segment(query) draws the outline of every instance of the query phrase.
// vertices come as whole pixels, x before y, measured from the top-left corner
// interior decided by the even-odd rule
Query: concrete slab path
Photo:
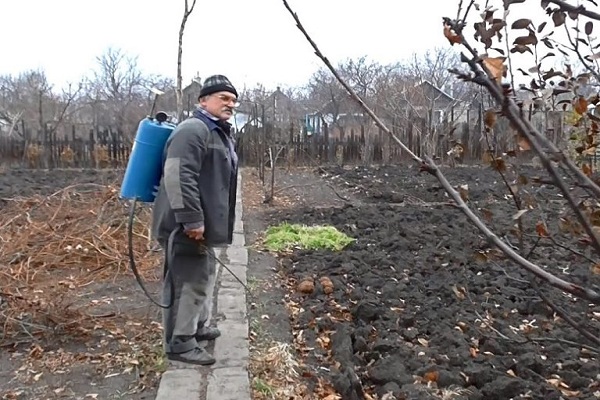
[[[215,289],[216,314],[220,317],[217,321],[217,326],[223,335],[215,340],[214,348],[215,364],[210,367],[197,367],[179,363],[170,363],[167,371],[163,374],[155,400],[250,400],[251,396],[248,370],[249,348],[249,333],[245,289],[227,270],[217,263],[219,279]],[[246,285],[246,272],[248,261],[248,254],[245,244],[243,217],[242,181],[240,173],[238,179],[235,228],[233,244],[224,249],[217,249],[216,254]]]

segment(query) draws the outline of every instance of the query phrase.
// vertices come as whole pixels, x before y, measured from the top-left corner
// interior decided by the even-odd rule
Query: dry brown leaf
[[[458,188],[458,190],[459,194],[463,201],[467,202],[469,199],[469,194],[468,185],[464,184],[466,185],[460,185]]]
[[[503,172],[506,170],[506,165],[505,161],[501,158],[495,158],[491,163],[492,168],[496,170],[496,171]]]
[[[577,113],[581,115],[585,114],[587,110],[588,104],[587,100],[584,97],[580,96],[573,102],[574,109]]]
[[[457,325],[462,332],[464,332],[468,331],[468,325],[464,322],[461,321],[457,323]]]
[[[454,293],[458,299],[463,300],[465,299],[465,295],[455,284],[454,286],[453,284],[452,289]]]
[[[492,109],[485,111],[484,118],[484,123],[486,127],[487,128],[492,130],[495,125],[497,120],[497,116],[496,112]]]
[[[593,156],[595,153],[596,155],[596,146],[590,146],[582,152],[582,155]]]
[[[447,38],[451,45],[457,44],[461,44],[462,41],[460,36],[454,32],[451,26],[447,24],[444,24],[444,27],[443,32],[445,37]]]
[[[504,62],[506,59],[506,57],[485,57],[482,59],[483,63],[490,73],[492,77],[496,82],[501,83],[502,79],[506,74],[507,68]]]
[[[469,351],[472,358],[476,358],[478,354],[479,350],[471,347]]]
[[[492,220],[493,216],[493,212],[487,209],[481,209],[480,211],[484,219],[488,222],[489,222]]]
[[[517,142],[520,149],[520,150],[525,151],[530,150],[531,148],[531,146],[527,138],[524,137],[520,135],[517,135]]]
[[[537,234],[541,237],[548,237],[549,235],[546,225],[543,221],[539,221],[536,225],[536,230]]]
[[[430,382],[437,382],[439,378],[439,372],[437,371],[433,371],[425,373],[423,377],[425,381]]]
[[[316,342],[324,349],[329,349],[330,347],[330,338],[326,336],[321,336],[316,339]]]
[[[574,391],[570,389],[570,387],[559,378],[551,378],[546,380],[547,382],[562,392],[562,394],[568,397],[576,397],[580,395],[580,391]]]
[[[513,215],[513,220],[517,220],[521,218],[528,210],[529,209],[522,209]]]

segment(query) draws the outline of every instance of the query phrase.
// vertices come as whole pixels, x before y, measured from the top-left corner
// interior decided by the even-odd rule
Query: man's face
[[[200,103],[203,108],[211,114],[222,120],[228,120],[233,114],[233,110],[237,104],[237,98],[231,93],[225,91],[221,91],[207,96],[201,99]]]

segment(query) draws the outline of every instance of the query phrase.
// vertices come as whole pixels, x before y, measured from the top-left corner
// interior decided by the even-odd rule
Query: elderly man
[[[199,104],[192,117],[180,123],[175,129],[166,144],[162,179],[153,209],[153,233],[163,249],[167,250],[167,243],[173,231],[172,255],[165,255],[165,272],[163,292],[163,301],[167,302],[174,296],[173,307],[163,310],[164,346],[169,359],[202,365],[212,365],[216,360],[197,342],[216,339],[220,334],[219,329],[210,326],[212,311],[212,299],[216,276],[216,265],[213,247],[226,245],[232,242],[235,211],[238,161],[230,131],[231,125],[226,121],[232,116],[237,100],[237,91],[225,76],[217,75],[206,78],[198,98]],[[171,294],[171,278],[175,292]]]

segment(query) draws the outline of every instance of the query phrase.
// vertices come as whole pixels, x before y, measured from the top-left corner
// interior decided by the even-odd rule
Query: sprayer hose
[[[173,246],[175,235],[182,229],[179,227],[173,230],[169,236],[167,243],[165,254],[165,262],[163,279],[169,279],[170,291],[170,296],[169,303],[166,305],[160,303],[154,300],[145,286],[137,268],[135,261],[135,256],[133,250],[133,226],[135,218],[135,212],[137,203],[137,199],[134,199],[131,204],[129,213],[128,224],[128,252],[130,265],[133,273],[139,285],[151,302],[161,308],[167,309],[172,307],[174,303],[175,293],[175,286],[172,274],[168,273],[169,266],[173,265],[174,254],[173,253]]]

